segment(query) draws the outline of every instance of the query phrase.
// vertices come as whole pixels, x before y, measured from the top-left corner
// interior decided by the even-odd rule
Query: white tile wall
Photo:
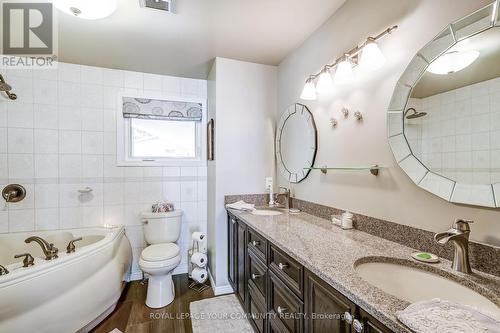
[[[422,99],[411,98],[408,106],[429,113],[425,117],[413,120],[405,120],[405,133],[415,155],[427,166],[433,171],[462,183],[488,184],[500,182],[500,78],[479,83]]]
[[[154,91],[170,95],[206,98],[206,81],[69,64],[59,62],[57,70],[45,71],[40,70],[24,71],[9,70],[6,77],[20,99],[14,102],[0,100],[0,184],[18,182],[24,185],[29,193],[22,203],[10,204],[4,210],[0,210],[0,233],[74,228],[107,224],[124,224],[133,248],[134,260],[132,275],[140,276],[137,259],[145,244],[139,217],[141,211],[149,210],[151,205],[157,201],[168,200],[185,211],[181,237],[179,241],[183,258],[176,272],[187,271],[186,253],[190,243],[190,232],[199,230],[206,232],[207,210],[207,167],[116,167],[116,132],[115,115],[118,94],[127,89]],[[90,186],[94,191],[90,194],[80,195],[78,189]]]

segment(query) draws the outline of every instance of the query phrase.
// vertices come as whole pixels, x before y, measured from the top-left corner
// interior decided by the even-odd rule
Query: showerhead
[[[0,82],[0,91],[4,92],[12,90],[12,87],[8,84],[4,82]]]
[[[423,117],[427,115],[427,113],[425,112],[419,112],[417,111],[413,108],[410,108],[405,111],[406,119],[415,119]],[[408,114],[411,110],[412,114]]]
[[[2,75],[0,73],[0,92],[4,92],[7,94],[8,98],[12,100],[16,100],[17,99],[17,95],[11,92],[12,88],[9,84],[6,83]]]

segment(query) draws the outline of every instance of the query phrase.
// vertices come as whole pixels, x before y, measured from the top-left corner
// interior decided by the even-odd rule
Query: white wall
[[[399,28],[391,35],[380,40],[380,45],[387,58],[386,66],[377,72],[360,75],[353,85],[346,87],[338,87],[332,95],[322,96],[315,102],[306,102],[315,117],[318,130],[318,151],[316,165],[360,165],[376,163],[386,167],[377,178],[367,173],[330,173],[325,176],[314,170],[307,179],[293,188],[298,198],[344,209],[432,231],[446,230],[457,217],[471,218],[477,222],[472,226],[471,238],[500,246],[500,211],[483,208],[453,205],[417,187],[395,163],[387,141],[386,112],[395,84],[416,52],[450,23],[490,2],[486,1],[451,0],[431,1],[409,0],[350,0],[320,28],[280,64],[278,78],[278,110],[279,114],[289,105],[298,101],[304,82],[308,75],[318,71],[322,66],[364,40],[369,35],[377,34],[391,25],[398,24]],[[343,119],[340,113],[343,104],[364,113],[364,121],[358,124],[353,118]],[[329,120],[333,115],[340,120],[336,130],[330,127]],[[281,185],[290,185],[281,178]]]
[[[209,80],[209,114],[215,114],[215,147],[215,162],[209,163],[209,182],[210,194],[213,198],[214,211],[210,211],[208,221],[209,239],[210,267],[212,276],[218,286],[227,285],[227,216],[224,206],[224,195],[260,193],[265,192],[265,177],[274,175],[274,128],[277,98],[277,67],[220,58],[216,58]],[[215,78],[215,89],[212,85]]]
[[[126,225],[126,232],[132,244],[134,256],[133,276],[141,276],[136,260],[145,245],[139,215],[141,211],[149,211],[156,201],[169,200],[184,211],[182,234],[179,242],[183,259],[177,271],[187,271],[186,252],[190,244],[190,231],[195,230],[206,231],[206,166],[194,167],[116,167],[116,129],[115,116],[119,92],[125,92],[135,94],[144,91],[162,93],[170,95],[206,98],[206,81],[60,63],[56,70],[10,70],[2,71],[18,97],[17,101],[0,100],[0,188],[9,183],[21,183],[27,188],[27,196],[24,201],[0,207],[0,233],[26,231],[64,229],[110,224]],[[89,186],[94,190],[90,196],[79,196],[78,189]]]

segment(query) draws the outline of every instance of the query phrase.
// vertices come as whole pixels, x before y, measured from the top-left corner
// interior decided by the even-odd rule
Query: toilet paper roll
[[[208,259],[206,254],[199,252],[195,252],[191,257],[191,263],[201,268],[205,267],[207,265],[207,261]]]
[[[207,280],[208,276],[207,270],[203,268],[197,267],[195,268],[194,268],[191,274],[192,279],[195,281],[199,283],[203,283]]]
[[[194,232],[192,235],[192,240],[197,241],[203,241],[206,236],[204,233],[200,232]]]

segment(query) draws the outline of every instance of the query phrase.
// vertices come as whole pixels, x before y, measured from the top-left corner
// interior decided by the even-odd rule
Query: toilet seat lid
[[[162,244],[157,244],[151,245],[147,247],[143,250],[141,254],[141,258],[146,261],[161,261],[173,258],[179,255],[180,251],[179,246],[174,243],[166,243]]]

